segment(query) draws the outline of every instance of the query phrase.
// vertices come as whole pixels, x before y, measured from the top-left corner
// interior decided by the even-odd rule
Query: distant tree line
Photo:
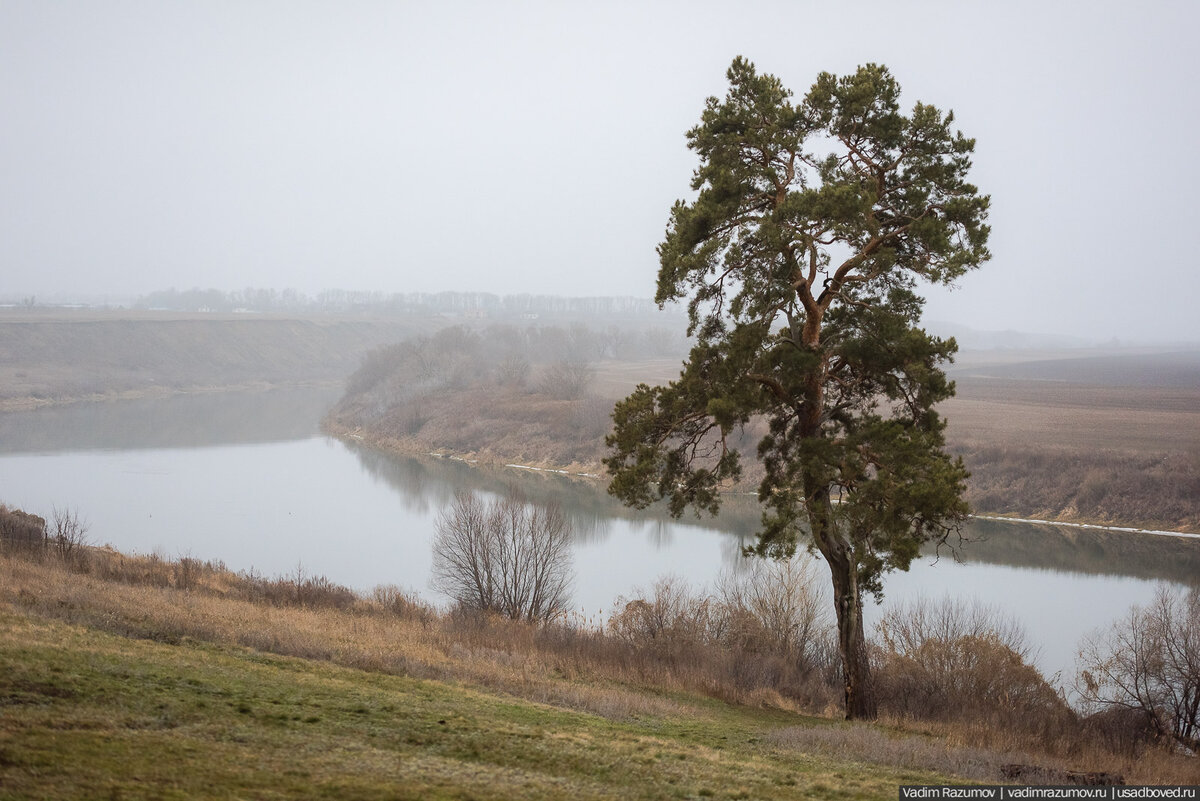
[[[658,306],[649,298],[623,297],[568,297],[534,294],[497,295],[492,293],[463,291],[391,293],[377,291],[325,290],[311,296],[293,289],[248,288],[232,291],[194,288],[183,290],[172,288],[149,293],[136,300],[135,308],[199,312],[309,312],[332,313],[369,312],[383,314],[449,314],[485,319],[491,317],[523,317],[534,320],[543,315],[610,316],[639,316],[658,314]]]

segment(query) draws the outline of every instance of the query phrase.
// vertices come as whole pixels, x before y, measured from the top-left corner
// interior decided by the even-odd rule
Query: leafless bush
[[[561,399],[572,400],[583,397],[595,376],[595,370],[591,363],[583,360],[561,360],[548,365],[543,368],[539,386],[540,391],[549,396]]]
[[[959,599],[945,599],[937,603],[922,597],[909,604],[893,606],[877,624],[876,632],[886,647],[893,652],[912,654],[928,641],[950,641],[964,637],[993,638],[1024,660],[1028,660],[1031,656],[1025,633],[1019,623],[990,607],[976,603],[969,604]]]
[[[230,594],[254,603],[264,603],[279,606],[292,606],[316,609],[332,609],[347,610],[353,608],[359,600],[357,594],[347,587],[334,583],[322,575],[313,576],[306,573],[299,563],[291,575],[267,578],[251,571],[240,575]]]
[[[1116,622],[1106,631],[1098,632],[1084,639],[1079,650],[1076,688],[1085,706],[1093,710],[1122,709],[1135,711],[1160,740],[1188,750],[1200,757],[1200,589],[1194,588],[1187,592],[1160,587],[1153,602],[1146,607],[1133,607],[1125,618]]]
[[[775,561],[756,560],[742,573],[725,572],[719,580],[717,586],[724,642],[740,651],[769,652],[790,657],[805,663],[813,661],[820,649],[822,633],[828,626],[823,586],[814,576],[815,562],[802,552],[791,559]]]
[[[936,604],[923,600],[890,610],[878,624],[877,679],[881,708],[901,718],[968,721],[988,720],[1000,725],[1019,726],[1028,733],[1043,737],[1057,736],[1075,720],[1068,707],[1039,671],[1027,662],[1028,650],[1021,627],[986,607],[949,600]]]
[[[708,687],[711,693],[735,702],[777,705],[785,701],[818,711],[829,705],[840,690],[828,681],[831,667],[840,664],[820,614],[810,606],[812,588],[803,586],[809,565],[801,562],[757,566],[739,577],[726,576],[717,595],[693,591],[684,581],[670,576],[658,579],[649,592],[635,591],[633,599],[618,597],[606,628],[610,639],[631,647],[641,674],[647,676],[665,672],[686,683]]]
[[[157,553],[146,555],[129,555],[106,550],[93,554],[91,574],[99,580],[137,586],[168,587],[172,583],[171,564]]]
[[[1087,715],[1082,722],[1082,729],[1086,736],[1110,752],[1134,759],[1139,759],[1145,754],[1148,747],[1157,743],[1159,734],[1140,710],[1114,706],[1100,709]]]
[[[571,567],[570,526],[558,505],[541,506],[529,503],[513,490],[507,496],[486,505],[471,493],[459,493],[451,507],[443,512],[438,522],[433,545],[433,587],[451,598],[463,609],[498,613],[506,617],[534,622],[545,622],[567,611],[573,575]]]
[[[189,556],[181,556],[173,565],[173,571],[174,586],[178,589],[187,591],[193,589],[196,583],[198,574],[202,568],[202,564],[199,560]]]
[[[663,576],[656,581],[649,594],[635,588],[633,598],[618,597],[613,604],[618,611],[608,621],[608,630],[617,638],[636,647],[695,645],[711,640],[712,610],[712,599],[692,592],[687,583],[676,576]]]
[[[77,511],[55,507],[52,512],[52,531],[49,541],[56,554],[63,562],[73,566],[81,566],[85,560],[86,547],[88,543],[87,532],[88,524],[80,518]]]
[[[520,354],[514,353],[503,358],[496,366],[497,381],[500,385],[519,389],[523,389],[527,383],[531,367],[527,358]]]

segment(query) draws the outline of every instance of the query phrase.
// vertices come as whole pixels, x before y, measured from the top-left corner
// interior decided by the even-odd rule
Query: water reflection
[[[534,503],[559,503],[573,525],[575,541],[580,544],[599,545],[610,539],[615,521],[620,521],[640,532],[656,547],[665,548],[676,544],[678,530],[689,525],[718,530],[732,539],[731,552],[739,553],[742,545],[752,543],[760,514],[755,499],[744,496],[732,496],[725,504],[718,519],[687,516],[677,521],[671,518],[663,504],[644,510],[632,510],[606,494],[602,480],[512,467],[477,466],[457,459],[432,457],[414,458],[385,453],[359,444],[345,443],[345,447],[356,455],[367,473],[391,487],[404,499],[405,507],[415,513],[428,513],[448,506],[457,490],[496,495],[515,489]]]
[[[889,605],[919,598],[976,601],[995,608],[1025,625],[1039,653],[1036,664],[1048,674],[1071,675],[1076,646],[1081,635],[1122,615],[1130,604],[1149,602],[1156,581],[1188,582],[1200,575],[1200,541],[1125,532],[1105,532],[1053,526],[976,520],[964,529],[964,542],[955,542],[955,554],[929,546],[914,562],[910,570],[888,576],[883,607],[868,604],[865,614],[871,626]],[[476,467],[450,459],[397,457],[356,445],[347,447],[364,469],[402,499],[406,508],[431,515],[451,501],[456,489],[497,495],[513,485],[534,501],[560,503],[576,527],[577,605],[590,610],[607,607],[618,594],[632,598],[636,587],[649,588],[662,573],[673,573],[696,585],[712,585],[722,570],[738,569],[743,545],[753,544],[760,511],[754,497],[734,496],[716,519],[673,521],[662,507],[637,513],[605,495],[603,482],[514,469]]]
[[[986,520],[973,520],[963,533],[970,539],[960,549],[962,559],[968,563],[986,563],[1063,573],[1120,576],[1151,580],[1166,580],[1179,583],[1193,583],[1200,579],[1200,540],[1133,532],[1081,529],[1043,524],[1014,523]]]
[[[392,455],[358,445],[347,444],[368,473],[385,482],[401,496],[410,511],[426,514],[447,506],[458,489],[500,495],[511,485],[536,502],[559,502],[575,527],[577,543],[602,544],[611,534],[613,520],[625,520],[658,548],[678,547],[688,524],[718,531],[728,536],[732,564],[743,545],[753,544],[761,513],[755,497],[729,496],[718,518],[672,520],[662,505],[641,512],[627,508],[605,493],[603,481],[513,468],[479,467],[449,458],[415,458]],[[963,542],[952,541],[949,546],[926,546],[921,555],[926,565],[936,559],[1089,575],[1107,575],[1188,583],[1200,576],[1200,540],[1137,533],[1079,529],[1051,525],[972,520],[963,529]]]

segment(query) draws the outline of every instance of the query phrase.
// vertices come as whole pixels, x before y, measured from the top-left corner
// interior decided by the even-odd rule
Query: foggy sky
[[[1189,2],[799,2],[734,3],[408,2],[60,2],[0,0],[0,298],[66,293],[124,298],[166,287],[384,290],[652,296],[657,268],[656,254],[673,200],[686,196],[694,159],[683,140],[709,95],[724,95],[728,63],[740,53],[803,96],[820,70],[843,74],[868,61],[887,64],[904,89],[903,106],[922,100],[955,112],[958,127],[977,140],[974,182],[992,197],[993,259],[952,292],[931,292],[927,316],[988,329],[1015,329],[1108,338],[1200,340],[1194,307],[1198,113],[1196,33],[1200,28],[1200,4]]]

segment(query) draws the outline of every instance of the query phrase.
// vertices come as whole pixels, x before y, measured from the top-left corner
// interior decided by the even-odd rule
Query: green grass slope
[[[700,698],[678,698],[679,715],[613,720],[456,684],[377,673],[186,639],[174,645],[124,637],[28,615],[12,608],[0,612],[0,799],[277,798],[427,799],[894,798],[899,784],[945,780],[937,775],[867,764],[833,756],[812,756],[768,743],[772,732],[801,722],[822,727],[832,724],[780,712],[730,706]]]

